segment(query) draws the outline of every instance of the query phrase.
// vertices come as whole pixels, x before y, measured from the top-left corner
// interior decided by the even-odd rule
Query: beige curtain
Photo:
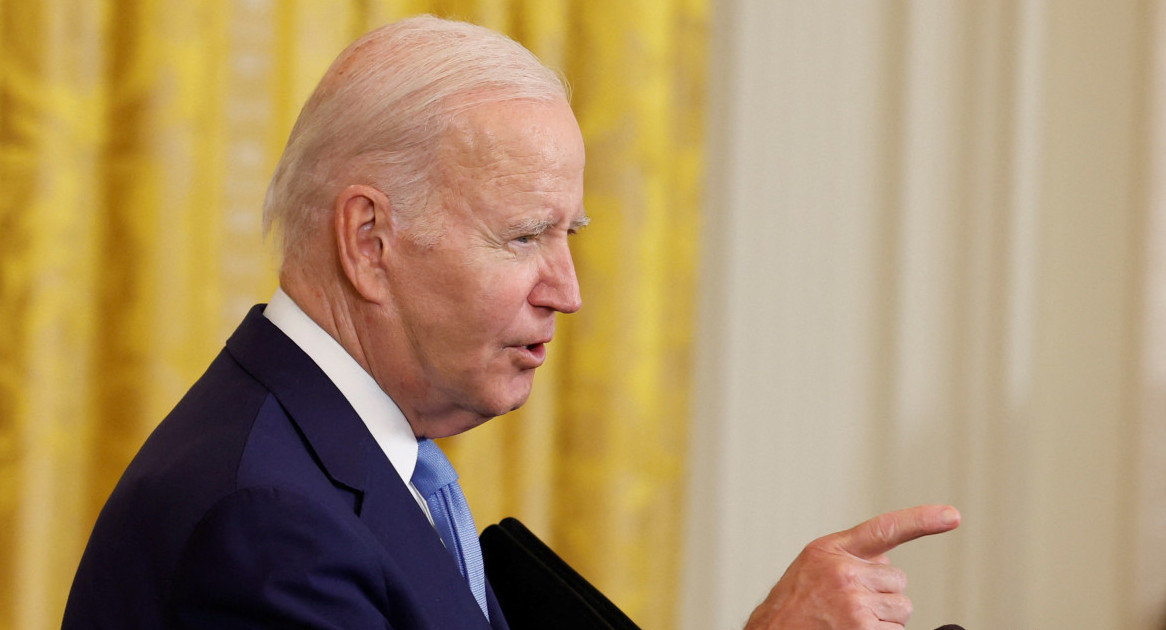
[[[884,510],[931,502],[954,502],[966,517],[959,531],[906,545],[889,556],[908,571],[918,630],[956,621],[970,629],[1161,629],[1166,626],[1166,138],[1166,4],[1160,0],[724,0],[713,32],[710,117],[707,315],[698,333],[693,502],[683,628],[736,628],[806,541]]]
[[[645,627],[671,628],[678,571],[688,407],[689,351],[701,174],[701,125],[706,9],[704,0],[595,2],[528,0],[421,1],[347,0],[132,1],[0,0],[0,409],[0,628],[43,629],[58,625],[73,571],[98,510],[142,440],[207,364],[250,304],[267,299],[274,287],[273,261],[258,229],[264,185],[301,103],[336,52],[365,29],[419,11],[466,19],[512,34],[568,77],[589,150],[586,206],[595,223],[578,242],[577,261],[586,304],[582,313],[565,319],[528,408],[448,443],[481,527],[509,514],[521,518]]]

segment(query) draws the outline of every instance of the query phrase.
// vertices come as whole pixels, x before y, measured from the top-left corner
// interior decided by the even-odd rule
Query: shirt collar
[[[411,427],[400,409],[375,381],[338,342],[310,318],[281,288],[277,288],[271,300],[264,310],[264,316],[281,330],[317,364],[348,401],[361,419],[406,485],[411,487],[411,479],[417,460],[418,444]]]

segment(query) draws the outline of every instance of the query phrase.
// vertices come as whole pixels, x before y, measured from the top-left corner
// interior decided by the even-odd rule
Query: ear
[[[339,261],[345,274],[357,292],[368,301],[381,303],[387,294],[388,280],[385,255],[391,239],[391,209],[388,197],[378,189],[365,185],[350,185],[341,191],[334,201],[334,233]]]

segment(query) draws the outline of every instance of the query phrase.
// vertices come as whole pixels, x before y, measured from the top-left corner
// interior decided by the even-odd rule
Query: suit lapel
[[[442,543],[439,536],[391,465],[371,469],[370,483],[362,507],[361,519],[380,539],[397,541],[392,547],[392,553],[410,572],[409,588],[425,594],[423,600],[427,616],[453,627],[489,628],[468,585],[459,571],[455,560]],[[472,626],[466,623],[471,619],[476,620]]]
[[[227,349],[242,367],[273,394],[300,430],[327,474],[335,482],[355,491],[363,491],[368,473],[370,442],[375,449],[376,443],[349,403],[313,360],[262,314],[263,304],[253,307],[241,325],[227,342]]]
[[[424,617],[439,627],[477,628],[480,624],[467,625],[467,619],[481,620],[480,628],[489,628],[455,563],[412,495],[350,404],[312,359],[262,314],[263,305],[254,306],[227,344],[227,349],[242,367],[272,392],[304,436],[320,465],[332,481],[358,494],[357,513],[399,568],[396,572],[409,577],[399,585],[401,595],[424,610]],[[507,628],[500,609],[491,601],[493,628]]]

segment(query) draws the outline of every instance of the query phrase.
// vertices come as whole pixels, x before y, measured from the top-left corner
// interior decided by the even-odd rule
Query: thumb
[[[840,549],[857,557],[872,560],[902,544],[924,536],[947,532],[958,527],[961,517],[959,513],[954,507],[942,505],[924,505],[882,514],[836,535],[835,542]]]

